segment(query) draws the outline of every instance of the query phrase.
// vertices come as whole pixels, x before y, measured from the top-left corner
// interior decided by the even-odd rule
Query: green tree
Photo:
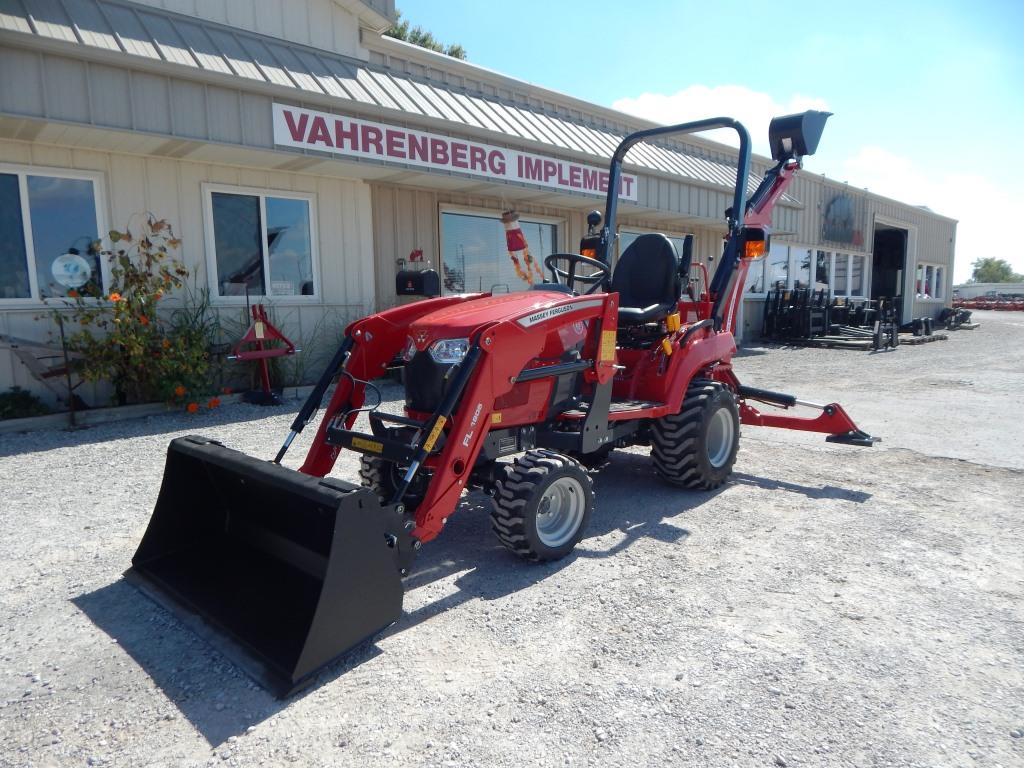
[[[394,25],[383,34],[397,39],[462,60],[466,60],[466,50],[458,44],[445,45],[434,38],[431,32],[424,30],[421,26],[410,27],[410,21],[402,19],[401,11],[396,10],[396,20]]]
[[[972,282],[983,283],[1024,282],[1024,276],[1014,272],[1010,263],[1005,260],[992,257],[986,257],[975,260],[972,264],[973,269]]]

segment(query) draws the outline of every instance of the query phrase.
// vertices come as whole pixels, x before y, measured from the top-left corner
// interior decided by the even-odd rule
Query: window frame
[[[945,290],[946,272],[948,265],[926,260],[916,260],[912,276],[914,301],[941,304],[946,303]],[[926,297],[919,295],[917,290],[918,284],[918,271],[923,269],[926,276],[928,267],[932,268],[932,279],[929,288],[933,289],[932,294]],[[936,297],[934,287],[942,288],[942,295]],[[940,271],[942,276],[940,283],[939,276]]]
[[[869,299],[870,287],[871,254],[866,252],[841,249],[837,250],[821,246],[811,246],[785,241],[778,241],[771,244],[789,248],[787,263],[788,268],[786,290],[793,290],[796,260],[802,251],[812,251],[812,260],[810,267],[811,278],[815,277],[817,251],[825,252],[829,279],[829,291],[832,297],[856,300]],[[836,271],[836,257],[841,255],[847,256],[846,288],[842,294],[835,291]],[[858,294],[851,293],[853,262],[854,257],[861,257],[863,261],[863,291]],[[765,282],[766,292],[744,292],[743,297],[750,299],[765,298],[769,289],[767,282]],[[764,265],[769,255],[757,260],[762,266],[762,280],[765,280]]]
[[[104,240],[109,232],[107,221],[107,199],[105,185],[105,175],[101,172],[37,165],[0,163],[0,174],[14,175],[18,177],[19,197],[22,213],[22,231],[29,274],[30,297],[0,298],[0,309],[11,309],[21,307],[37,307],[48,306],[47,302],[61,301],[67,298],[62,296],[43,297],[40,291],[32,226],[32,214],[30,209],[27,176],[35,176],[88,181],[92,183],[97,227],[97,239]],[[100,256],[100,267],[101,289],[105,296],[110,282],[110,266],[108,258]],[[95,303],[102,299],[87,297],[85,301]]]
[[[205,259],[208,286],[212,303],[222,306],[242,306],[263,300],[275,304],[320,304],[324,301],[320,276],[319,238],[317,214],[317,195],[313,193],[289,191],[267,188],[204,182],[202,186]],[[294,294],[278,295],[270,293],[229,296],[220,296],[213,212],[213,193],[219,193],[258,197],[261,227],[262,264],[264,272],[264,286],[272,290],[269,247],[267,235],[266,197],[306,201],[309,207],[310,249],[313,285],[313,295]]]
[[[441,296],[460,295],[447,292],[444,287],[445,276],[444,257],[444,248],[442,218],[445,213],[495,219],[503,227],[501,220],[502,211],[454,204],[447,204],[443,203],[438,205],[438,211],[436,219],[438,251],[438,270],[441,281]],[[521,220],[541,224],[555,225],[557,242],[554,253],[566,253],[563,246],[566,236],[567,222],[565,218],[518,211]],[[545,279],[549,278],[549,272],[543,264],[543,258],[551,254],[543,254],[538,261]]]

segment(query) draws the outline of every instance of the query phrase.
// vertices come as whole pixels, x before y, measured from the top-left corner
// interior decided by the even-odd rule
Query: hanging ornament
[[[507,249],[518,277],[532,287],[535,281],[534,274],[536,274],[536,280],[542,282],[543,278],[542,270],[530,253],[527,241],[519,223],[519,214],[513,210],[503,212],[501,219],[505,228]]]

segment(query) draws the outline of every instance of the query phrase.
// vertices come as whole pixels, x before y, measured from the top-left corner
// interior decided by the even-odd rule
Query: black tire
[[[360,460],[359,477],[362,485],[374,491],[382,503],[389,504],[401,481],[405,469],[383,458],[362,455]],[[407,511],[414,511],[424,497],[429,480],[429,474],[421,469],[407,492],[403,502]]]
[[[491,515],[492,529],[504,546],[519,557],[536,562],[557,560],[569,554],[582,537],[593,508],[594,499],[591,477],[578,462],[564,455],[547,450],[537,449],[527,452],[508,465],[496,484]]]
[[[738,451],[740,428],[738,409],[733,394],[719,382],[698,379],[691,382],[679,413],[663,417],[654,421],[651,428],[652,457],[657,475],[669,483],[690,489],[711,490],[720,487],[731,473]]]

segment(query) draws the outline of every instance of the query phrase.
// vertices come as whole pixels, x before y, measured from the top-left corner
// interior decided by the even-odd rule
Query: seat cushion
[[[619,322],[623,325],[631,325],[659,320],[673,310],[680,296],[680,282],[678,257],[670,240],[663,234],[645,234],[636,238],[623,252],[616,266],[612,280],[612,290],[619,293]]]

